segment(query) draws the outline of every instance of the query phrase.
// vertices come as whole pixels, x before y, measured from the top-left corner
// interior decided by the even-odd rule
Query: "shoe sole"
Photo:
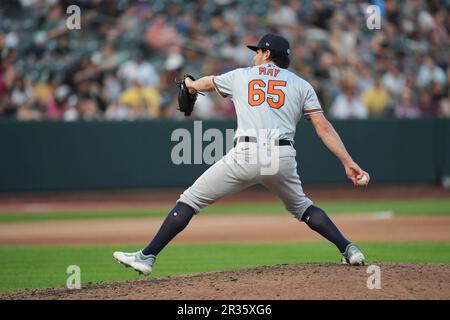
[[[360,262],[351,264],[345,261],[346,262],[341,262],[342,265],[355,266],[365,266],[365,262]]]
[[[147,273],[145,273],[142,271],[138,269],[137,269],[133,266],[122,261],[118,259],[113,255],[113,258],[120,264],[126,267],[127,268],[131,268],[137,272],[138,272],[139,275],[147,276],[148,275],[152,272],[151,271]]]

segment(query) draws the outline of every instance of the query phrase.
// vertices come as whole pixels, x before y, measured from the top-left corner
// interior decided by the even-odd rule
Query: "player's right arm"
[[[365,174],[370,181],[370,177],[368,173],[364,171],[355,163],[350,155],[347,151],[341,139],[330,122],[326,119],[323,113],[316,113],[310,115],[310,119],[318,135],[330,151],[334,153],[344,166],[347,177],[356,185],[356,181],[361,178]]]
[[[206,76],[201,78],[194,81],[189,78],[185,78],[185,83],[190,93],[194,93],[198,91],[214,91],[215,89],[213,81],[214,76]]]
[[[193,82],[191,79],[186,79],[185,83],[190,92],[194,93],[198,91],[217,91],[218,94],[223,97],[231,97],[233,92],[233,84],[235,80],[236,75],[240,69],[236,69],[220,75],[214,76],[212,75],[203,77]]]

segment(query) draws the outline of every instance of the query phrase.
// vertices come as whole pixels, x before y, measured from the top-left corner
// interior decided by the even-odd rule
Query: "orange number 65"
[[[281,89],[276,87],[286,87],[286,81],[276,80],[269,80],[268,83],[267,90],[267,94],[270,95],[267,99],[267,101],[270,107],[278,109],[284,105],[285,99],[285,93]],[[266,92],[262,89],[266,87],[266,83],[260,79],[256,79],[249,82],[248,87],[248,99],[250,106],[255,107],[261,105],[266,99],[266,94]],[[273,97],[277,97],[276,99]]]

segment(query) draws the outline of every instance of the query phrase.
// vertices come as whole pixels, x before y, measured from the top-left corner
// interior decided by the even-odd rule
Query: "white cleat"
[[[146,256],[139,251],[133,253],[129,253],[117,251],[113,253],[113,257],[120,263],[127,267],[131,267],[140,274],[145,276],[149,275],[152,271],[152,265],[154,264],[156,257],[153,255]]]
[[[350,243],[346,248],[345,252],[343,253],[342,260],[342,264],[349,264],[353,266],[364,266],[365,264],[365,258],[363,254],[357,245]]]

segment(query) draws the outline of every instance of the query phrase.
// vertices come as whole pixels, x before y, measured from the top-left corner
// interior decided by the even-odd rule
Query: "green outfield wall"
[[[209,165],[198,159],[194,159],[194,148],[204,148],[212,142],[202,140],[206,132],[218,134],[216,129],[229,135],[236,126],[235,121],[203,121],[200,126],[192,121],[156,121],[117,122],[13,122],[6,121],[0,122],[0,192],[107,189],[177,187],[189,186]],[[411,182],[440,183],[443,176],[450,176],[450,120],[428,119],[402,121],[387,119],[388,120],[346,121],[333,121],[334,125],[356,161],[371,174],[373,183],[406,183]],[[295,140],[299,173],[304,183],[317,184],[343,183],[347,180],[339,162],[323,145],[309,122],[303,119],[299,124]],[[181,134],[191,134],[191,164],[176,165],[172,162],[171,153],[179,141],[170,141],[174,130],[182,128]],[[186,160],[189,155],[183,152]],[[227,148],[224,141],[223,150]]]

